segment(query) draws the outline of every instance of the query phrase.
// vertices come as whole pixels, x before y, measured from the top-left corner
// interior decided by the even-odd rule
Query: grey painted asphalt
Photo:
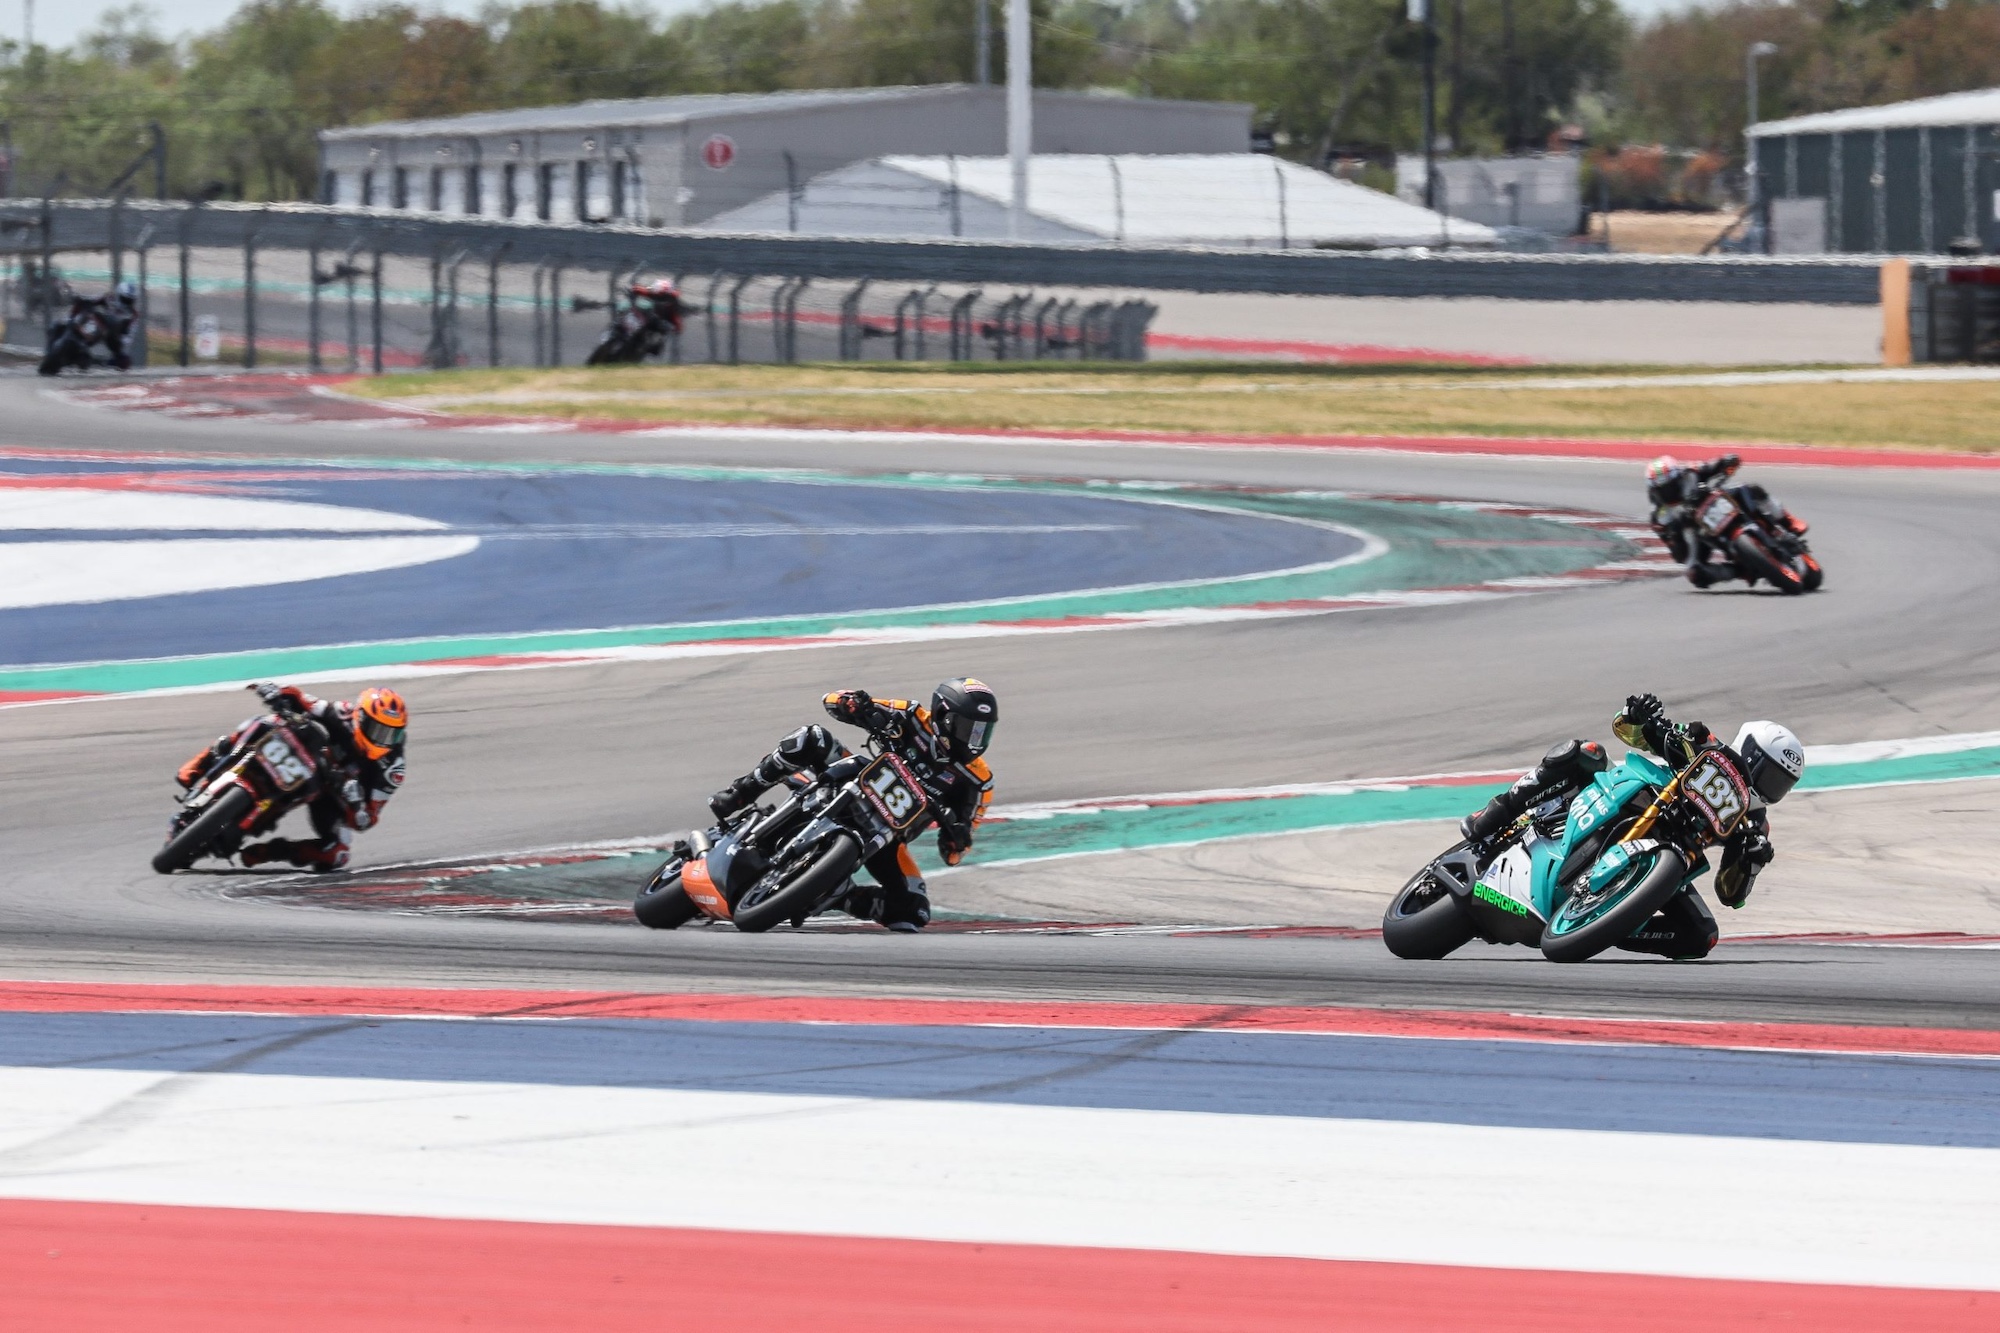
[[[421,679],[408,687],[418,719],[410,786],[360,848],[374,862],[648,834],[693,822],[702,797],[815,710],[822,691],[851,683],[889,694],[972,670],[997,684],[1007,711],[994,761],[1005,802],[1503,766],[1531,761],[1554,737],[1601,734],[1626,692],[1655,689],[1677,714],[1731,729],[1746,716],[1778,716],[1816,743],[2000,729],[2000,474],[1769,468],[1753,472],[1814,523],[1829,588],[1813,598],[1695,593],[1674,582],[1619,585],[1507,602],[1216,626],[828,650]],[[1397,963],[1372,940],[732,935],[335,913],[215,900],[202,876],[163,880],[145,868],[170,808],[168,775],[187,753],[249,710],[227,693],[0,710],[0,973],[16,977],[354,981],[1334,1003],[2000,1027],[2000,952],[1733,944],[1698,966],[1624,958],[1559,970],[1525,951],[1478,951],[1436,966]],[[76,408],[16,378],[0,383],[0,444],[257,454],[688,461],[1222,481],[1562,504],[1639,515],[1643,502],[1634,465],[1283,450],[1190,450],[990,444],[750,444],[739,440],[335,431],[258,423],[196,423]],[[1048,867],[1087,906],[1094,878],[1084,861]],[[343,623],[328,638],[366,635]]]

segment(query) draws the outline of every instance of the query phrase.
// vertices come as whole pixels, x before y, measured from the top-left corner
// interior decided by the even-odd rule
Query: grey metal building
[[[1754,125],[1749,131],[1749,161],[1771,208],[1773,248],[1777,253],[1852,252],[1913,254],[2000,250],[2000,89],[1987,89],[1879,106],[1815,114]]]
[[[344,206],[566,222],[611,221],[665,227],[692,225],[776,191],[800,190],[812,176],[849,163],[892,154],[990,156],[1005,153],[1004,89],[968,84],[614,100],[350,127],[321,133],[321,202]],[[1154,100],[1103,94],[1039,91],[1034,94],[1033,147],[1036,153],[1216,153],[1249,151],[1251,109],[1247,104]]]

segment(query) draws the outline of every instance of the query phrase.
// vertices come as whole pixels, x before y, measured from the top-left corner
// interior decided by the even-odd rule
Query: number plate
[[[289,792],[304,784],[312,776],[312,765],[301,756],[287,736],[281,733],[275,733],[265,738],[256,752],[275,783],[282,789]]]
[[[1687,771],[1682,782],[1683,794],[1706,818],[1718,839],[1727,837],[1748,810],[1748,785],[1736,766],[1719,752],[1710,751],[1699,758]]]
[[[1731,497],[1722,493],[1716,493],[1704,504],[1699,512],[1699,520],[1702,526],[1711,533],[1720,534],[1735,517],[1738,507]]]
[[[928,801],[915,777],[897,757],[891,754],[882,754],[858,779],[861,789],[896,833],[903,834],[922,820],[927,811]]]

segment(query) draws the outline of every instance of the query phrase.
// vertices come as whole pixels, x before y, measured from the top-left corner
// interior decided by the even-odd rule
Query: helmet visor
[[[946,722],[946,733],[956,752],[967,758],[979,757],[988,749],[996,722],[960,715],[951,715]]]
[[[402,725],[385,723],[363,713],[358,719],[358,729],[365,740],[371,744],[386,749],[395,749],[403,743],[406,728]]]
[[[1778,803],[1795,785],[1798,778],[1754,741],[1747,747],[1752,752],[1745,756],[1748,778],[1760,797],[1768,804]]]

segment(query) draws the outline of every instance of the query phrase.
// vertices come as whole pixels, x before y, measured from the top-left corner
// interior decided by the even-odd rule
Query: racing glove
[[[845,690],[827,694],[823,700],[823,705],[828,714],[839,721],[865,727],[874,703],[872,698],[865,690]]]
[[[1766,835],[1759,831],[1752,831],[1745,838],[1735,855],[1728,857],[1716,876],[1716,894],[1719,900],[1733,910],[1741,908],[1746,901],[1762,868],[1768,865],[1775,857],[1775,848]]]
[[[940,856],[948,867],[958,865],[971,847],[971,831],[969,826],[954,823],[939,825],[937,844]]]
[[[1645,749],[1657,753],[1657,742],[1663,739],[1664,710],[1660,700],[1651,693],[1628,696],[1623,707],[1613,720],[1613,730],[1618,739],[1629,747]]]
[[[296,686],[282,686],[272,682],[257,682],[247,687],[268,707],[276,711],[304,711],[304,697]]]

